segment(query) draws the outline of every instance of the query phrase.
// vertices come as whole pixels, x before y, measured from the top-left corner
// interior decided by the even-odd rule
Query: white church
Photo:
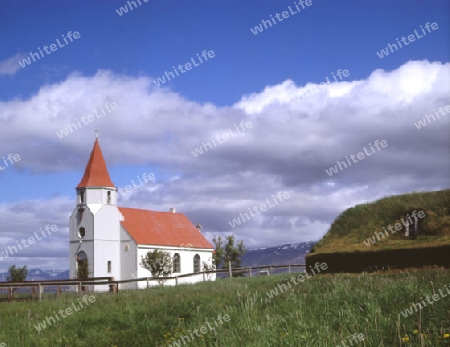
[[[142,256],[155,249],[160,249],[167,252],[171,255],[173,263],[172,277],[190,273],[200,273],[193,276],[178,279],[178,283],[192,283],[203,281],[202,268],[203,261],[211,265],[214,248],[195,226],[188,219],[185,215],[178,213],[173,209],[169,212],[161,212],[138,209],[117,207],[118,190],[112,182],[97,137],[82,179],[76,188],[77,196],[77,204],[70,217],[69,224],[70,262],[70,278],[75,278],[78,265],[80,261],[87,260],[89,267],[89,277],[112,277],[116,280],[123,280],[146,277],[151,277],[151,273],[140,265]],[[146,281],[121,284],[120,289],[144,288],[148,285]],[[108,290],[108,286],[95,286],[95,290]],[[167,284],[175,284],[174,280],[165,282]],[[157,285],[157,281],[151,281],[150,285]],[[215,274],[208,279],[215,280]]]

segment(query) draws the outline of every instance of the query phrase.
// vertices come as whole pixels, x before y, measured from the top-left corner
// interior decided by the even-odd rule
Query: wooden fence
[[[110,285],[110,291],[114,292],[114,277],[98,277],[96,278],[89,278],[84,281],[76,280],[58,280],[34,281],[12,282],[0,282],[0,294],[3,294],[3,291],[6,291],[8,301],[14,300],[14,293],[19,290],[28,289],[31,293],[31,298],[41,300],[46,287],[49,288],[55,289],[56,297],[59,297],[64,289],[71,286],[76,287],[78,293],[82,294],[87,292],[87,285]]]
[[[31,292],[31,297],[21,299],[36,299],[41,300],[46,288],[53,289],[58,298],[63,291],[77,292],[80,296],[87,293],[89,286],[109,286],[109,292],[116,294],[118,292],[120,284],[141,282],[145,281],[149,289],[151,281],[161,281],[174,280],[177,286],[179,279],[202,275],[203,281],[207,281],[210,274],[225,274],[225,277],[232,277],[238,275],[247,275],[251,277],[255,275],[255,271],[265,269],[266,271],[261,271],[257,274],[271,274],[278,269],[288,269],[289,274],[296,268],[306,267],[304,264],[274,265],[268,265],[252,267],[236,268],[232,269],[229,262],[228,269],[205,271],[197,273],[193,273],[169,277],[162,277],[156,278],[152,277],[148,277],[117,281],[112,277],[101,277],[91,278],[81,281],[79,279],[67,280],[59,280],[12,282],[0,282],[0,295],[6,290],[7,296],[4,301],[9,301],[18,300],[14,298],[15,291],[27,289]]]

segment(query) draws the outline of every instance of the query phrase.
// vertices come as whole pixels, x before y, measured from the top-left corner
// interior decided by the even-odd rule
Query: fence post
[[[229,270],[229,276],[231,279],[232,275],[231,262],[230,260],[228,265],[230,266],[228,266]]]
[[[80,281],[78,287],[79,294],[80,298],[82,295],[82,286]]]
[[[248,268],[249,272],[249,277],[252,277],[252,274],[251,267]]]
[[[178,275],[177,277],[176,275],[175,280],[176,285],[178,285]]]
[[[269,266],[269,274],[272,275],[272,266]]]
[[[147,290],[149,287],[149,279],[148,276],[146,281],[147,283]]]
[[[9,301],[12,297],[12,288],[7,288],[7,297]]]
[[[206,281],[205,276],[205,272],[203,272],[203,282],[205,282]]]
[[[110,284],[109,286],[109,290],[111,293],[115,293],[115,284]],[[111,282],[115,281],[114,280],[114,277],[110,277],[109,280]]]
[[[61,286],[57,286],[57,290],[56,297],[59,298],[61,294]]]
[[[42,286],[39,282],[38,286],[39,296],[39,300],[43,299],[42,298]]]
[[[291,274],[291,265],[289,265],[289,274]]]

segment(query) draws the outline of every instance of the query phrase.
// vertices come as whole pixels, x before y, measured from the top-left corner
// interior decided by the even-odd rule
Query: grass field
[[[139,346],[287,346],[316,347],[342,346],[450,346],[450,271],[441,269],[420,270],[352,275],[348,274],[320,275],[299,282],[298,274],[293,274],[296,284],[289,275],[236,278],[196,284],[144,290],[122,291],[118,295],[96,293],[83,304],[76,297],[68,296],[40,301],[0,303],[0,347],[3,341],[8,347],[31,346],[116,346],[120,347]],[[60,321],[38,331],[36,326],[57,313]],[[423,307],[410,315],[403,311],[425,299]],[[425,305],[427,295],[439,295],[431,298],[435,303]],[[69,315],[67,308],[79,308]],[[349,341],[351,336],[358,336],[356,340]],[[63,309],[64,319],[59,313]]]
[[[450,244],[450,189],[439,191],[414,193],[387,197],[374,202],[358,205],[348,209],[336,218],[326,235],[315,246],[311,253],[329,253],[363,251],[373,251],[389,249],[428,247]],[[414,210],[425,212],[425,217],[419,220],[419,237],[415,240],[410,240],[400,235],[400,231],[392,233],[388,231],[388,236],[367,247],[363,242],[369,238],[373,237],[375,232],[383,232],[383,228],[393,227]]]

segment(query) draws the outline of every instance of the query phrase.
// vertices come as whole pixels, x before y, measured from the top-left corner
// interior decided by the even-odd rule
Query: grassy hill
[[[93,293],[92,302],[80,308],[78,299],[67,294],[59,299],[49,299],[38,302],[13,302],[0,304],[0,345],[4,342],[9,346],[42,346],[63,347],[94,346],[98,347],[167,346],[287,347],[350,346],[349,339],[353,336],[364,337],[363,342],[351,345],[368,347],[383,346],[450,346],[450,295],[449,270],[436,269],[354,275],[350,274],[329,274],[314,276],[299,283],[298,274],[293,274],[298,281],[294,283],[290,275],[283,275],[237,278],[173,287],[123,291],[117,295]],[[44,328],[41,323],[60,312],[76,305],[77,311]],[[417,311],[411,308],[412,303],[418,303],[435,293],[439,296],[434,305],[428,304]],[[446,292],[446,284],[449,292],[446,298],[439,294]],[[40,332],[35,328],[40,324]]]
[[[416,193],[387,197],[374,202],[358,205],[348,209],[336,218],[327,234],[317,243],[311,253],[324,253],[368,251],[407,248],[430,247],[446,245],[450,245],[450,188],[449,190]],[[419,218],[419,236],[414,241],[403,236],[404,230],[395,231],[395,223],[401,223],[401,217],[406,221],[406,216],[415,210],[418,214],[420,210],[425,214],[425,218]],[[383,238],[379,236],[380,240],[374,237],[376,232],[382,232],[388,230],[388,235]],[[363,242],[370,238],[376,240],[375,244],[369,243],[369,247]],[[392,226],[393,233],[387,229]]]

